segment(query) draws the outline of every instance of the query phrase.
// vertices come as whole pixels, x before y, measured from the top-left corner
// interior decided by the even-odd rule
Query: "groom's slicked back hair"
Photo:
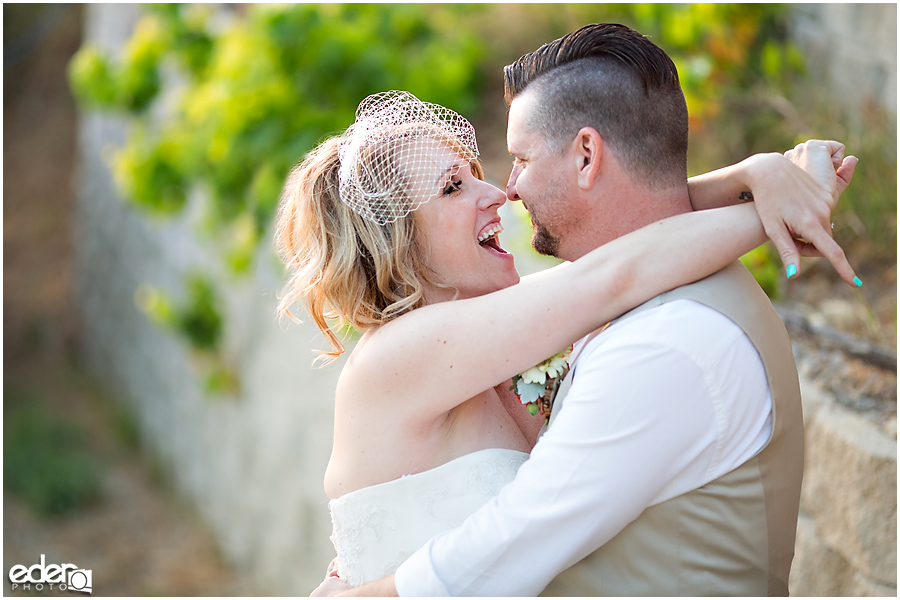
[[[667,54],[643,35],[623,25],[613,24],[593,24],[581,28],[522,57],[504,69],[505,97],[508,105],[526,90],[535,96],[534,109],[529,116],[528,127],[540,133],[552,150],[560,153],[583,127],[594,127],[631,175],[646,185],[661,188],[683,184],[687,176],[688,112],[675,65]]]

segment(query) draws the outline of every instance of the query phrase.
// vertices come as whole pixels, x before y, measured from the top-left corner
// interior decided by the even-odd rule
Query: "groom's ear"
[[[601,163],[603,156],[603,140],[597,131],[590,127],[584,127],[577,133],[573,142],[574,157],[576,161],[577,184],[579,188],[587,190],[593,187],[594,183],[600,172]]]

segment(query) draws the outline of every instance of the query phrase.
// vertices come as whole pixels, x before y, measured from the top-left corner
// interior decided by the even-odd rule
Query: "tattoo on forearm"
[[[739,196],[739,200],[744,201],[753,201],[754,199],[752,192],[748,191],[742,191]]]

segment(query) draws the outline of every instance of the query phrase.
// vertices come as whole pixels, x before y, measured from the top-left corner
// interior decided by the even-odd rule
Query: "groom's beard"
[[[540,254],[557,257],[559,244],[559,240],[555,237],[538,221],[532,216],[532,220],[533,234],[531,242],[534,249]]]
[[[528,211],[531,219],[533,233],[531,242],[534,249],[540,254],[559,258],[560,236],[568,229],[571,215],[567,214],[568,209],[565,200],[571,196],[569,188],[572,182],[558,174],[548,174],[540,188],[530,192],[528,199],[523,199],[523,203]],[[551,228],[556,234],[551,233]]]

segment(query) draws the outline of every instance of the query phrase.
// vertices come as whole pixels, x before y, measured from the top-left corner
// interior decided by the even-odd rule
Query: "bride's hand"
[[[743,165],[750,181],[757,210],[766,232],[778,250],[789,277],[799,274],[800,256],[822,256],[828,259],[843,279],[852,285],[856,285],[856,276],[843,251],[831,236],[831,212],[841,194],[851,182],[856,161],[853,157],[843,157],[843,144],[812,140],[799,145],[784,155],[776,153],[755,155],[747,159]]]

